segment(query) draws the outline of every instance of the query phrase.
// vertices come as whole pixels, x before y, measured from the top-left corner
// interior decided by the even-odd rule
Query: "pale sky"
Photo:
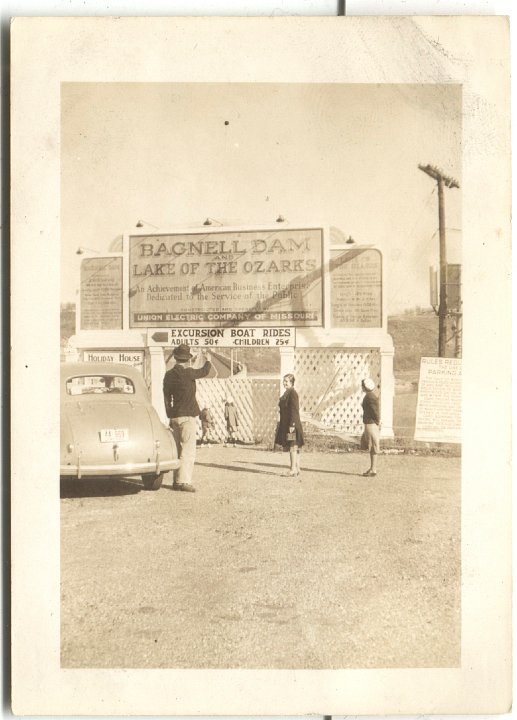
[[[438,211],[436,183],[417,167],[431,163],[461,183],[461,89],[459,85],[225,84],[186,83],[174,84],[71,83],[62,85],[62,254],[61,301],[75,301],[78,284],[79,245],[102,252],[119,250],[121,233],[133,230],[139,218],[148,223],[143,230],[200,227],[208,216],[226,225],[272,225],[281,213],[292,225],[330,226],[332,239],[342,241],[351,235],[357,243],[373,244],[383,252],[388,314],[410,307],[429,305],[429,265],[438,265]],[[461,262],[461,189],[445,189],[445,210],[449,262]]]

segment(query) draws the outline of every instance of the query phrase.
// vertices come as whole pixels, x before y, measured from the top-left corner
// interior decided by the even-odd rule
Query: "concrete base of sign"
[[[78,349],[101,349],[105,348],[126,349],[130,348],[141,349],[145,349],[147,345],[146,336],[146,332],[138,330],[103,330],[89,331],[80,331],[70,338],[70,345]]]

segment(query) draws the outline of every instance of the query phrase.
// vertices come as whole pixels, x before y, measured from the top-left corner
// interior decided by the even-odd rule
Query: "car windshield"
[[[69,378],[66,383],[66,391],[68,395],[107,394],[135,394],[135,388],[133,382],[128,378],[124,376],[114,375],[83,375]]]

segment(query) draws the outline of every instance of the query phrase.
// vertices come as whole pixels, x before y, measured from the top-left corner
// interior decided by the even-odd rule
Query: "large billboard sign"
[[[323,230],[319,228],[257,231],[221,231],[205,233],[139,235],[129,236],[129,324],[131,328],[144,328],[198,325],[212,327],[220,327],[236,325],[314,327],[323,325]]]
[[[107,257],[84,258],[81,263],[80,274],[80,329],[85,330],[105,330],[122,329],[123,315],[122,288],[122,257]]]
[[[331,323],[332,328],[380,328],[382,324],[382,260],[381,253],[375,249],[356,248],[348,250],[330,249]]]
[[[462,443],[462,360],[457,358],[429,357],[422,357],[420,371],[414,440],[431,442]]]

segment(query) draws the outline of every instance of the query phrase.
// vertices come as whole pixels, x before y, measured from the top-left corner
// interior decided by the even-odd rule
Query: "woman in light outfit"
[[[361,448],[370,452],[370,468],[362,475],[365,477],[374,477],[377,473],[377,455],[380,450],[380,421],[379,400],[377,396],[374,392],[375,386],[374,379],[367,378],[362,381],[362,389],[365,394],[362,402],[364,430],[361,440]]]

